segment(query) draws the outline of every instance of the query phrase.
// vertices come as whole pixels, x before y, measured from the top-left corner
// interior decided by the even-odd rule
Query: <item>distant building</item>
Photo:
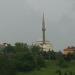
[[[8,44],[7,43],[3,43],[1,44],[0,45],[0,53]]]
[[[45,44],[42,43],[42,41],[35,41],[37,42],[32,44],[38,46],[42,49],[41,50],[48,52],[48,51],[52,51],[53,50],[53,46],[52,45],[49,41],[45,41]]]
[[[33,45],[37,45],[38,46],[44,51],[52,51],[53,49],[53,47],[50,41],[46,41],[45,34],[46,29],[45,26],[44,14],[43,14],[42,27],[42,40],[41,41],[37,41],[33,43]]]
[[[2,43],[1,45],[0,43],[0,48],[3,48],[7,46],[7,43]]]
[[[69,53],[73,54],[75,51],[75,47],[69,47],[64,49],[64,54],[67,55]]]

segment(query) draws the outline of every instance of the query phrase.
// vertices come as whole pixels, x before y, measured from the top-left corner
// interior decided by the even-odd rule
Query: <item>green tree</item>
[[[1,55],[0,58],[0,75],[16,75],[16,69],[15,64],[12,59],[10,60],[11,59],[7,59],[9,58],[4,55]]]
[[[35,68],[40,69],[41,67],[45,67],[45,62],[43,57],[41,53],[41,48],[38,46],[33,46],[32,45],[31,50],[33,57]]]
[[[55,53],[52,49],[52,51],[48,51],[47,53],[48,55],[48,59],[55,60],[56,58]]]
[[[14,60],[16,60],[16,64],[17,70],[22,71],[30,71],[34,69],[34,65],[32,53],[31,53],[30,49],[27,44],[23,43],[16,43],[15,46],[16,55],[16,59]]]
[[[4,55],[9,57],[14,55],[15,51],[15,50],[13,46],[10,45],[12,44],[8,44],[3,50],[3,53]]]

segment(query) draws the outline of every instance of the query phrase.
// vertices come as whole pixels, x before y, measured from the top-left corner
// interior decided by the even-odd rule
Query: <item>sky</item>
[[[21,42],[25,42],[30,44],[31,43],[39,40],[42,39],[42,19],[43,11],[45,15],[46,31],[46,40],[48,40],[52,43],[54,48],[57,50],[62,50],[68,46],[75,46],[75,0],[0,0],[0,43],[5,42],[10,43]]]

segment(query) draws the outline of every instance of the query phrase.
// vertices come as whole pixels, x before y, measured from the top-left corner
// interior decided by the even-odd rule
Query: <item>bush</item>
[[[58,66],[61,68],[65,68],[69,67],[68,63],[63,59],[62,59],[58,61]]]
[[[16,75],[16,70],[15,65],[12,60],[7,59],[5,56],[0,56],[0,75]]]

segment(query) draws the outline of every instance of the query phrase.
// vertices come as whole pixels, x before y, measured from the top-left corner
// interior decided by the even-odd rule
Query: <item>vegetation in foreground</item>
[[[74,75],[75,75],[75,62],[71,63],[67,63],[69,64],[69,67],[67,68],[60,68],[55,64],[51,64],[55,61],[51,61],[46,64],[49,65],[45,68],[41,68],[41,70],[35,70],[30,72],[24,73],[26,72],[20,72],[16,74],[19,75],[66,75],[65,73],[67,73],[67,75]],[[72,74],[69,73],[73,72],[72,73]],[[73,64],[74,64],[74,65],[73,66]],[[62,74],[60,74],[60,73],[61,73]]]
[[[15,43],[15,45],[13,46],[9,44],[5,47],[0,49],[0,75],[51,75],[49,74],[54,75],[75,75],[74,71],[75,67],[75,53],[73,54],[69,54],[65,56],[60,52],[56,52],[52,51],[46,52],[42,51],[42,49],[37,46],[32,46],[34,45],[28,46],[27,44],[23,43]]]

